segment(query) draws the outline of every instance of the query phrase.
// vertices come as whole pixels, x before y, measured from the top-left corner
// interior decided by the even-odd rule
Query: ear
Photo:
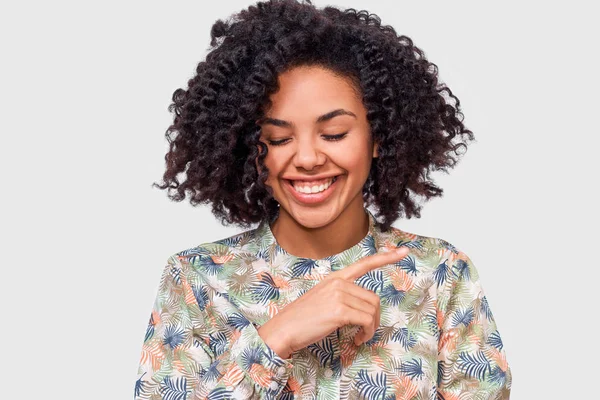
[[[376,142],[375,141],[373,148],[373,158],[378,158],[378,150],[379,144]]]

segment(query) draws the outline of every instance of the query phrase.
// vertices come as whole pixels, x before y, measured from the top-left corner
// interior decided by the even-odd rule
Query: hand
[[[355,337],[355,344],[358,345],[372,338],[380,322],[380,299],[377,294],[356,284],[354,280],[370,271],[387,264],[394,263],[405,257],[409,251],[405,246],[392,251],[368,256],[340,270],[332,272],[305,294],[289,304],[260,328],[259,332],[267,344],[280,356],[285,359],[296,350],[303,348],[322,339],[338,328],[348,324],[360,325],[362,330]]]

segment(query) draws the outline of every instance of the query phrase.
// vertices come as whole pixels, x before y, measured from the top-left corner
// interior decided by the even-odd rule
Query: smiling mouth
[[[339,176],[338,175],[318,185],[304,185],[299,181],[295,181],[287,179],[286,180],[295,192],[305,195],[317,194],[321,193],[325,191],[336,182]]]

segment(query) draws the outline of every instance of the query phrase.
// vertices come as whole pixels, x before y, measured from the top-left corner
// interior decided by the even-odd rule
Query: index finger
[[[365,257],[347,267],[335,272],[336,275],[346,280],[353,280],[376,268],[380,267],[384,265],[397,262],[406,256],[409,252],[409,248],[403,246],[387,253],[379,253]]]

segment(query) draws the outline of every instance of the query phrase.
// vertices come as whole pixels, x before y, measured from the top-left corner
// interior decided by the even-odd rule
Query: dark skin
[[[279,216],[271,227],[279,244],[291,254],[302,257],[320,259],[340,252],[356,244],[366,235],[368,228],[368,217],[363,207],[362,189],[369,173],[373,157],[377,157],[377,149],[372,139],[364,105],[349,80],[320,67],[298,67],[279,76],[280,90],[271,96],[272,107],[266,114],[267,119],[261,123],[261,141],[267,144],[269,149],[265,164],[269,170],[267,185],[272,187],[275,198],[280,205]],[[308,205],[296,200],[285,185],[285,178],[289,176],[306,178],[323,175],[339,175],[335,190],[325,201]],[[335,116],[318,121],[319,117],[340,109]]]
[[[261,122],[261,140],[268,145],[269,151],[264,163],[269,170],[268,185],[273,188],[274,197],[280,205],[279,217],[272,224],[271,229],[278,243],[289,253],[299,257],[321,259],[341,252],[358,243],[368,232],[368,216],[364,209],[362,190],[368,176],[372,160],[377,154],[377,147],[372,139],[365,108],[350,80],[334,75],[331,71],[318,67],[298,67],[279,76],[280,90],[271,96],[272,106]],[[360,344],[370,339],[379,325],[380,305],[378,295],[354,283],[355,279],[374,269],[396,262],[406,256],[409,250],[404,247],[400,253],[394,251],[365,257],[353,264],[330,274],[301,297],[288,305],[258,330],[261,337],[281,357],[287,359],[295,351],[320,340],[336,329],[348,324],[360,325],[362,329],[355,337],[355,344]],[[285,179],[318,177],[323,176],[338,176],[335,188],[324,200],[308,204],[295,197]]]

